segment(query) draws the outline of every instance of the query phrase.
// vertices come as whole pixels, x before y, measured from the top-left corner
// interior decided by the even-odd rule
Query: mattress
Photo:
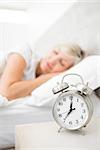
[[[1,107],[0,110],[0,149],[3,148],[9,148],[14,146],[15,140],[15,126],[20,124],[24,124],[36,122],[40,122],[53,120],[52,113],[52,108],[50,107],[46,107],[42,106],[40,107],[29,105],[27,102],[27,97],[25,100],[25,97],[22,101],[22,99],[18,101],[13,101],[8,105],[5,107]],[[91,97],[91,98],[93,102],[94,108],[94,115],[99,116],[100,116],[100,99],[93,93]]]

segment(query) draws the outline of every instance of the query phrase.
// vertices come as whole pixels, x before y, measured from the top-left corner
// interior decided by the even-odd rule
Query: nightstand
[[[59,133],[58,132],[59,126],[53,121],[50,122],[36,123],[24,125],[20,125],[16,126],[16,150],[100,150],[100,118],[92,118],[92,119],[86,128],[83,129],[83,132],[79,131],[74,131],[76,132],[71,131],[63,130]]]

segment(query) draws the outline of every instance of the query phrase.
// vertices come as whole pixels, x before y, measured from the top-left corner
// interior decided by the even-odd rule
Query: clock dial
[[[88,119],[89,115],[89,111],[87,106],[82,96],[76,93],[68,92],[66,92],[59,96],[53,108],[53,115],[57,123],[61,126],[65,128],[73,130],[78,129],[85,125]]]

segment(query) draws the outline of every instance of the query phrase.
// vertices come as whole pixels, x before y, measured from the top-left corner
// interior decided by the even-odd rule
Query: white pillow
[[[32,95],[33,96],[35,100],[33,101],[31,101],[31,105],[40,106],[51,106],[53,102],[57,96],[59,94],[55,95],[53,94],[52,90],[57,84],[57,82],[61,83],[62,77],[67,74],[74,73],[81,75],[86,85],[87,81],[88,82],[90,87],[94,90],[95,89],[98,87],[99,87],[100,83],[99,77],[100,77],[99,73],[99,69],[98,65],[99,63],[100,65],[100,56],[90,56],[86,58],[76,65],[70,69],[54,77],[39,87],[37,89],[33,90]],[[73,76],[73,79],[70,75],[70,77],[65,77],[65,80],[63,80],[69,84],[80,82],[78,81],[80,80],[77,76],[77,78]],[[98,64],[97,63],[98,60]]]

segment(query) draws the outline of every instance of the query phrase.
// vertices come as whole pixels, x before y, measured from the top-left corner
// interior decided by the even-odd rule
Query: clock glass
[[[68,92],[66,93],[66,92],[60,95],[59,96],[57,100],[54,105],[53,110],[53,114],[54,118],[59,125],[64,128],[73,130],[78,129],[84,126],[86,123],[88,119],[89,115],[89,111],[88,106],[87,106],[85,101],[84,100],[84,99],[80,94],[72,92]]]

